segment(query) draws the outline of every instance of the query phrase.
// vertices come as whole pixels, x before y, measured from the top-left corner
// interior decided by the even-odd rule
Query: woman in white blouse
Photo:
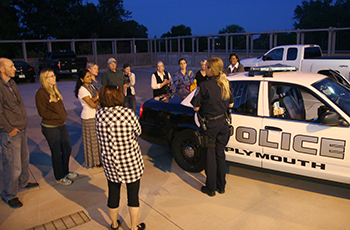
[[[86,166],[91,167],[101,167],[100,154],[98,144],[97,136],[95,130],[95,119],[96,109],[99,104],[99,98],[98,93],[91,85],[92,77],[90,72],[86,68],[80,72],[79,77],[77,81],[75,91],[75,95],[79,100],[83,108],[82,107],[81,117],[82,133],[84,149],[85,160]]]

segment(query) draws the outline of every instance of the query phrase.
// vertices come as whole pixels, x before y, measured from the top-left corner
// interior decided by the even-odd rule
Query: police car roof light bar
[[[252,67],[249,71],[249,76],[253,76],[257,74],[262,74],[264,78],[265,77],[273,77],[273,72],[280,72],[293,71],[297,71],[297,67],[292,66],[280,65],[272,65],[274,66],[270,66]]]

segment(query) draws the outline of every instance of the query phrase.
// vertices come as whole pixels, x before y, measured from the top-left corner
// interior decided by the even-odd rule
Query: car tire
[[[30,78],[30,82],[33,83],[35,83],[35,76],[31,77],[33,78]]]
[[[56,82],[60,81],[60,75],[58,73],[56,76]]]
[[[190,172],[200,172],[204,169],[205,163],[205,155],[202,149],[199,145],[199,142],[196,135],[194,130],[185,129],[177,133],[172,142],[172,153],[175,160],[180,167],[184,170]]]

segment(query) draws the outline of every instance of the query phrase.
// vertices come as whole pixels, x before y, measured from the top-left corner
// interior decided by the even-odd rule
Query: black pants
[[[108,202],[107,206],[112,209],[117,208],[119,207],[120,197],[120,191],[121,183],[115,183],[108,180],[108,187],[109,191],[108,198]],[[140,180],[134,181],[136,182],[126,184],[127,188],[127,192],[128,204],[129,207],[139,207],[139,196]]]
[[[209,121],[206,125],[208,129],[203,133],[209,137],[209,147],[207,147],[206,155],[206,159],[205,172],[207,177],[206,182],[206,186],[209,191],[215,191],[219,189],[224,189],[226,182],[225,178],[226,176],[226,168],[225,153],[224,151],[229,139],[229,127],[227,122],[225,118],[219,118],[221,119]]]
[[[62,125],[64,126],[56,127],[49,128],[42,125],[42,132],[46,139],[50,148],[51,154],[52,163],[54,175],[56,180],[59,180],[66,176],[69,172],[69,160],[71,153],[72,149],[68,131],[66,125]]]

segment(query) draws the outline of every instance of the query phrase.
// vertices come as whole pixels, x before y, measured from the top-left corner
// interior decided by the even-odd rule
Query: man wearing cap
[[[124,84],[126,84],[126,80],[124,76],[122,71],[118,71],[116,68],[117,66],[117,62],[115,58],[109,58],[107,62],[107,65],[109,69],[103,74],[102,79],[102,85],[116,85],[122,88],[124,87]]]

